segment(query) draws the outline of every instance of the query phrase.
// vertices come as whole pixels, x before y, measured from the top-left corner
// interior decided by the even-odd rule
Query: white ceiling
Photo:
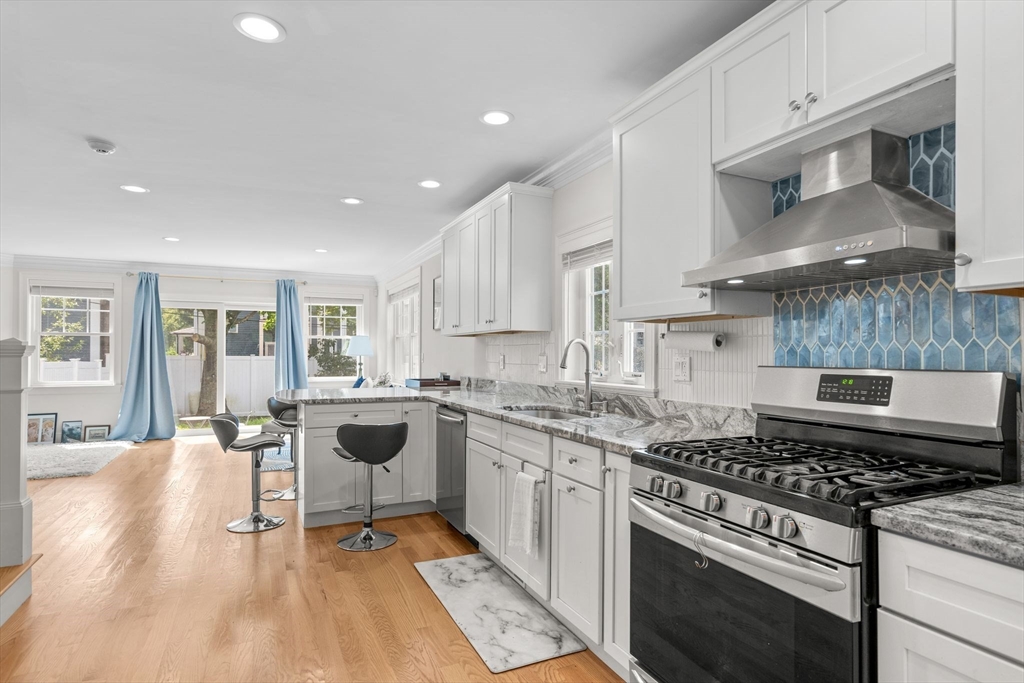
[[[442,2],[93,1],[5,1],[0,4],[0,249],[2,253],[356,274],[378,273],[434,236],[439,228],[505,181],[520,179],[607,128],[607,118],[633,97],[768,4],[766,0]],[[286,41],[268,45],[245,38],[231,24],[240,12],[264,13],[287,27]],[[488,108],[512,111],[516,121],[504,127],[485,126],[477,117]],[[97,156],[84,142],[90,135],[110,139],[119,149],[112,157]],[[118,188],[125,183],[152,188],[149,194],[130,194]],[[424,190],[415,183],[428,177],[442,181],[440,190]],[[346,206],[338,200],[346,195],[364,198],[364,205]]]

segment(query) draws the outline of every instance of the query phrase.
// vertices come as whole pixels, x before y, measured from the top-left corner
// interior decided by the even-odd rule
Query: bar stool
[[[373,526],[373,466],[383,465],[401,452],[406,443],[408,435],[408,423],[399,423],[380,425],[346,424],[337,429],[337,437],[340,447],[332,450],[345,461],[364,463],[365,480],[363,508],[364,522],[361,530],[338,540],[337,547],[348,551],[368,551],[386,548],[398,540],[395,534],[375,530]]]
[[[261,433],[265,433],[289,436],[291,467],[283,471],[289,471],[293,473],[293,483],[289,488],[282,491],[275,491],[274,500],[295,500],[297,493],[297,482],[295,478],[296,434],[298,425],[297,410],[297,404],[280,400],[275,397],[269,397],[267,404],[272,420],[261,425]]]
[[[238,533],[250,533],[264,531],[282,526],[285,522],[283,517],[265,515],[260,511],[261,491],[261,466],[264,450],[279,448],[284,444],[284,439],[277,435],[263,433],[239,440],[239,419],[231,413],[221,413],[210,418],[211,427],[223,451],[248,452],[252,453],[252,512],[247,516],[233,521],[227,524],[227,531]]]

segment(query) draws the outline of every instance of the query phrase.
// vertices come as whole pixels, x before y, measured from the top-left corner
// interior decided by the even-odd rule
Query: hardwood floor
[[[223,525],[249,510],[249,457],[245,454],[223,455],[211,437],[150,443],[130,450],[92,477],[28,482],[34,508],[34,551],[44,555],[33,569],[33,596],[0,630],[0,682],[85,681],[510,681],[620,681],[590,650],[493,676],[412,566],[415,562],[476,552],[435,513],[380,521],[376,526],[399,534],[396,546],[374,553],[346,553],[335,548],[336,539],[359,524],[303,530],[292,502],[265,503],[264,510],[287,517],[283,528],[255,535],[230,534]],[[290,474],[265,474],[267,487],[285,484]]]

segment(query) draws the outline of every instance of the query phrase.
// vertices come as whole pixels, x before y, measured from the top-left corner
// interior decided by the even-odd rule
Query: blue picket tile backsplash
[[[782,366],[825,367],[851,367],[1010,371],[1020,376],[1022,363],[1021,304],[1017,298],[960,292],[954,289],[954,270],[946,270],[777,293],[774,295],[774,364]],[[955,122],[909,138],[911,183],[916,189],[951,208],[955,208]],[[793,176],[772,183],[773,215],[777,216],[800,201],[800,176]]]

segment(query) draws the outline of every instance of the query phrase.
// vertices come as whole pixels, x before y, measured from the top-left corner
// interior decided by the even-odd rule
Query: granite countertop
[[[618,397],[612,406],[612,411],[596,417],[582,417],[571,420],[551,420],[522,415],[516,411],[505,410],[504,406],[517,405],[567,406],[565,398],[544,387],[535,387],[528,393],[487,389],[461,389],[457,391],[420,390],[405,388],[377,389],[316,389],[283,391],[277,393],[277,398],[311,405],[426,400],[467,412],[482,415],[625,455],[654,442],[687,439],[702,439],[753,434],[755,426],[755,416],[750,410],[700,404],[675,404],[676,412],[669,413],[653,410],[650,404],[627,396]]]
[[[871,511],[871,522],[877,527],[929,542],[978,555],[982,557],[1024,569],[1024,482],[978,489],[875,510]]]

